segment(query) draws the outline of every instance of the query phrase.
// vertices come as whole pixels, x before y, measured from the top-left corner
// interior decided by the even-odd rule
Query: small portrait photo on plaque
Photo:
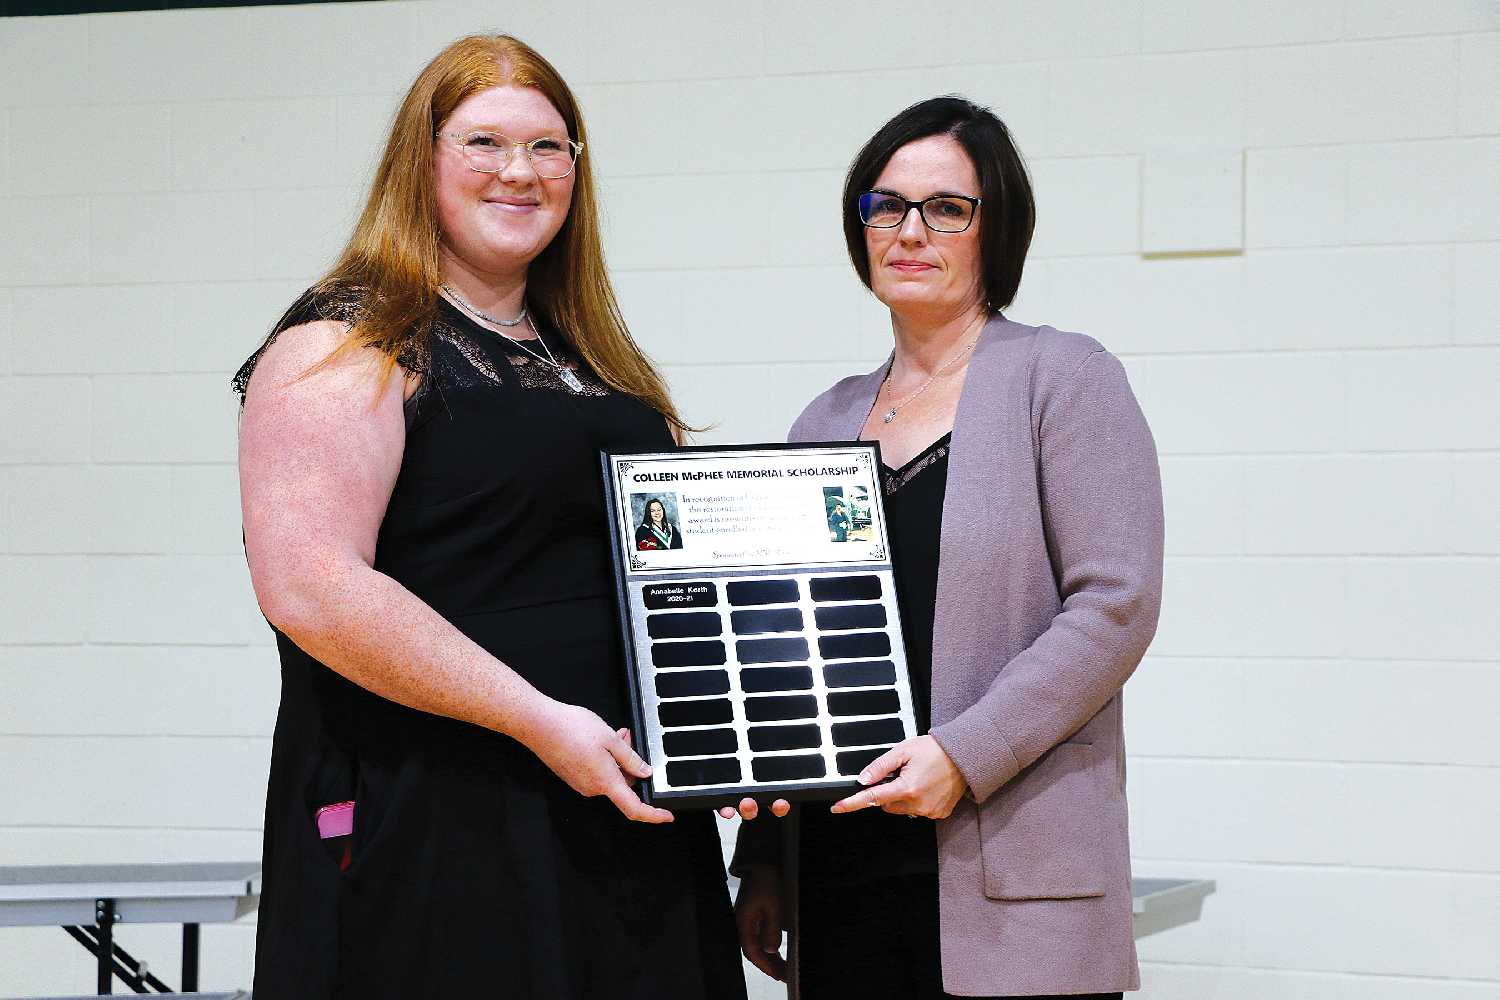
[[[638,551],[656,551],[683,548],[683,542],[676,494],[671,492],[648,494],[632,494],[630,500],[635,528],[635,546]]]
[[[863,487],[854,486],[850,487],[823,487],[824,502],[830,542],[870,541],[872,537],[872,522],[869,493]]]

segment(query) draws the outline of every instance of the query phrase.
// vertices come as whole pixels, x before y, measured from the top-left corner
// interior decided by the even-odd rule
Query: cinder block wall
[[[1274,0],[1021,0],[941,4],[740,2],[587,4],[372,3],[0,20],[0,863],[254,858],[278,679],[240,554],[230,372],[342,242],[397,95],[441,44],[472,29],[508,29],[539,46],[580,90],[593,132],[588,153],[604,177],[610,257],[629,320],[710,442],[779,439],[802,404],[838,376],[871,367],[889,350],[888,325],[844,262],[836,205],[842,171],[861,141],[890,114],[919,97],[957,91],[994,107],[1010,124],[1035,176],[1041,222],[1015,318],[1090,332],[1124,358],[1162,450],[1168,505],[1168,591],[1160,635],[1126,696],[1137,873],[1217,878],[1202,923],[1143,942],[1145,996],[1158,1000],[1490,999],[1500,995],[1500,746],[1492,736],[1500,691],[1500,521],[1500,328],[1500,7],[1490,0]],[[0,994],[84,992],[93,982],[83,952],[56,930],[0,929]],[[253,927],[205,928],[205,987],[249,985]],[[127,925],[118,936],[175,981],[175,932]]]

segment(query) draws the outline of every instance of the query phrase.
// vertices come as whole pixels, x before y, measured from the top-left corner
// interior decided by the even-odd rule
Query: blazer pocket
[[[984,888],[986,897],[1001,900],[1064,899],[1104,896],[1102,840],[1103,803],[1096,772],[1096,752],[1091,744],[1062,742],[982,805],[979,818]]]

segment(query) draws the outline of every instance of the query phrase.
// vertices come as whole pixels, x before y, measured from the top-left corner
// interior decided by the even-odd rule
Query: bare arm
[[[404,453],[403,379],[397,375],[378,386],[379,356],[369,350],[348,356],[302,379],[297,377],[330,352],[344,334],[337,323],[312,323],[283,332],[260,359],[247,390],[239,443],[242,508],[247,558],[257,599],[268,620],[313,658],[376,694],[412,708],[469,722],[512,736],[529,748],[582,795],[608,795],[631,818],[664,821],[671,814],[642,805],[621,770],[640,778],[650,771],[621,736],[587,709],[550,700],[393,579],[373,569],[376,540]]]

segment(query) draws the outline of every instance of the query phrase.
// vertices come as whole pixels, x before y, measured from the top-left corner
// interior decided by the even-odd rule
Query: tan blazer
[[[971,792],[937,828],[944,990],[959,995],[1071,994],[1138,989],[1139,977],[1133,938],[1121,690],[1154,636],[1161,596],[1163,521],[1159,471],[1153,439],[1118,360],[1087,336],[1011,322],[997,315],[980,334],[957,409],[944,505],[933,648],[931,733],[963,772]],[[844,379],[813,401],[794,424],[789,440],[803,442],[857,439],[889,364],[872,373]],[[778,859],[778,822],[743,823],[734,866]]]

